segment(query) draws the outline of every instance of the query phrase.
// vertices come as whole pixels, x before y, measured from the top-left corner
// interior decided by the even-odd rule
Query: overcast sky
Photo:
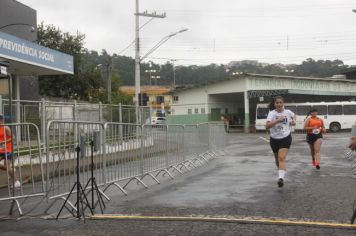
[[[209,0],[140,0],[140,11],[156,11],[160,13],[165,12],[168,16],[164,19],[156,19],[144,27],[141,32],[142,41],[141,50],[141,56],[152,47],[163,37],[182,28],[189,28],[187,32],[177,35],[152,54],[147,60],[152,60],[161,64],[168,59],[178,59],[177,64],[198,64],[225,63],[235,60],[255,59],[263,62],[276,63],[299,63],[304,59],[310,57],[317,59],[340,59],[349,64],[356,64],[356,14],[351,11],[356,8],[356,0],[221,0],[217,1]],[[134,18],[135,0],[18,0],[37,10],[38,21],[57,26],[64,31],[74,33],[78,30],[86,35],[85,45],[88,49],[100,51],[105,48],[109,53],[118,53],[132,42],[134,38]],[[122,54],[129,56],[134,56],[134,48],[132,47]],[[149,19],[141,17],[140,20],[142,24]]]

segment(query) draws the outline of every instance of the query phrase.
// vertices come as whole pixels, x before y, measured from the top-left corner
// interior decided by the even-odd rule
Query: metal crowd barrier
[[[196,125],[143,125],[108,122],[107,123],[63,120],[48,121],[46,132],[46,147],[41,146],[39,129],[36,125],[28,123],[16,124],[5,124],[13,129],[14,143],[14,161],[16,169],[16,177],[21,181],[21,187],[17,189],[12,188],[9,174],[4,171],[1,180],[6,179],[4,185],[8,187],[0,189],[0,201],[12,201],[18,208],[21,215],[22,213],[18,200],[41,195],[47,199],[49,204],[46,213],[59,200],[65,200],[66,208],[73,213],[77,209],[70,196],[73,183],[78,182],[76,178],[78,147],[80,151],[79,165],[80,183],[84,186],[86,194],[90,192],[90,185],[85,185],[92,179],[91,172],[93,165],[93,175],[102,195],[108,200],[111,200],[104,192],[111,186],[115,186],[126,195],[126,188],[130,182],[134,181],[148,187],[144,182],[146,177],[160,184],[158,179],[160,175],[174,178],[173,172],[183,173],[206,163],[210,158],[222,154],[218,151],[225,147],[224,126],[219,123],[214,124],[204,123]],[[16,130],[21,130],[21,135],[16,135]]]
[[[221,148],[224,148],[226,145],[226,138],[224,125],[221,123],[209,123],[209,150],[214,153],[217,154],[217,152],[221,152],[224,153],[224,150]]]
[[[88,182],[91,177],[91,142],[93,142],[94,148],[93,158],[94,174],[96,179],[96,183],[100,186],[105,184],[105,155],[107,148],[103,140],[104,124],[99,122],[69,121],[55,121],[49,121],[47,128],[46,153],[46,170],[47,196],[49,200],[54,200],[49,206],[46,211],[52,207],[57,200],[65,200],[70,191],[72,186],[76,181],[77,155],[76,148],[80,146],[80,158],[79,162],[80,182],[84,185]],[[77,209],[69,200],[67,203],[74,209]]]
[[[10,211],[11,215],[16,205],[19,215],[24,215],[21,206],[27,199],[35,197],[45,197],[46,192],[44,180],[44,174],[40,138],[40,133],[38,127],[31,123],[11,123],[9,124],[1,124],[0,127],[8,127],[11,132],[12,142],[12,154],[6,152],[2,154],[0,166],[2,170],[0,174],[0,185],[4,187],[0,189],[0,201],[11,201]],[[6,140],[0,140],[5,142],[4,146],[1,146],[1,149],[5,147],[7,143]],[[5,138],[6,128],[3,129],[3,134]],[[22,135],[17,135],[20,131]],[[12,179],[12,172],[14,177]]]
[[[117,123],[105,123],[104,128],[104,133],[106,149],[105,163],[106,183],[105,191],[111,186],[113,185],[120,189],[124,194],[128,194],[124,189],[126,185],[122,187],[118,181],[135,179],[146,187],[148,187],[137,177],[143,175],[143,167],[142,162],[143,148],[147,147],[151,145],[151,141],[147,139],[142,139],[142,129],[141,125]]]
[[[356,178],[356,151],[354,150],[346,150],[344,153],[344,155],[347,159],[351,161],[352,175],[353,178]]]

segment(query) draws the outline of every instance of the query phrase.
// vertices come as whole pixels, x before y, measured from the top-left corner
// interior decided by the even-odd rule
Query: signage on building
[[[7,69],[8,67],[8,63],[6,62],[1,62],[0,60],[0,78],[7,78],[8,73]]]
[[[248,78],[248,90],[264,90],[287,89],[294,89],[312,91],[316,91],[339,92],[356,92],[356,83],[352,81],[334,80],[329,80],[323,79],[319,80],[315,79],[303,79],[295,78],[291,79],[279,78]]]
[[[6,77],[7,75],[7,68],[5,66],[1,66],[0,64],[0,77]]]
[[[73,74],[74,69],[73,64],[73,57],[67,54],[41,46],[32,42],[25,40],[19,38],[5,33],[0,31],[0,57],[41,67],[57,71],[66,73]]]

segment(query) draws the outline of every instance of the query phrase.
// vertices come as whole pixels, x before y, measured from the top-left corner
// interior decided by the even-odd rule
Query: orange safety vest
[[[0,125],[0,142],[4,142],[6,137],[6,147],[2,145],[1,145],[2,147],[0,149],[0,153],[11,153],[12,151],[12,145],[10,139],[11,139],[11,135],[9,135],[6,133],[6,129],[4,128],[7,126]]]
[[[324,126],[324,124],[322,119],[317,117],[316,118],[310,117],[309,122],[308,120],[308,125],[306,126],[311,127],[316,127],[316,128],[320,133],[321,131]],[[307,130],[308,134],[313,134],[314,132],[314,130],[312,129]]]

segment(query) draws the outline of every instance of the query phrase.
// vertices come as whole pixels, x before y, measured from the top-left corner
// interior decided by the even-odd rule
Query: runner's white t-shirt
[[[270,111],[267,117],[267,121],[273,121],[277,120],[278,117],[284,117],[284,121],[280,123],[278,123],[270,129],[270,137],[274,139],[282,139],[290,135],[291,131],[291,127],[290,124],[294,115],[295,114],[291,111],[287,109],[284,109],[284,111],[280,113],[275,110]]]

